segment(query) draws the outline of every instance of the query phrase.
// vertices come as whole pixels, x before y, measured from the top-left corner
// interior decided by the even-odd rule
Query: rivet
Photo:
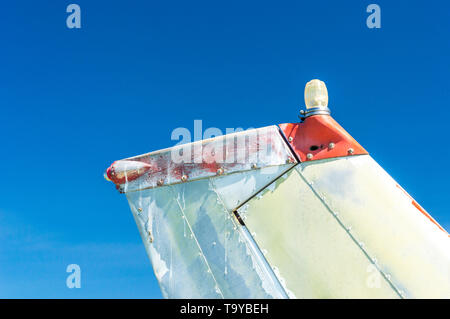
[[[223,168],[219,168],[218,170],[217,168],[217,175],[222,175],[224,173],[224,169]]]
[[[313,158],[313,155],[310,153],[307,154],[307,159],[310,160]]]
[[[153,238],[151,233],[149,229],[148,234],[150,243],[153,243]]]
[[[183,175],[181,178],[182,181],[185,182],[186,182],[188,178],[187,175]]]
[[[139,207],[138,210],[140,212],[142,212],[142,208]]]
[[[328,146],[330,149],[334,149],[335,145],[335,143],[331,142],[330,142]]]
[[[353,148],[349,148],[348,151],[349,154],[353,154],[354,153],[354,149]]]
[[[159,186],[162,186],[164,184],[164,180],[163,179],[159,179],[157,182],[158,187]]]
[[[305,111],[304,110],[300,110],[300,114],[303,115],[305,114]]]
[[[257,168],[257,164],[255,163],[254,162],[251,166],[252,169],[256,169]]]
[[[290,143],[291,142],[293,141],[293,137],[290,136],[288,139]]]

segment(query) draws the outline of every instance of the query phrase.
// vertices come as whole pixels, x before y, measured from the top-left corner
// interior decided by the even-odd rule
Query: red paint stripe
[[[412,204],[423,214],[432,222],[439,228],[443,231],[446,232],[445,229],[442,228],[427,212],[414,200],[412,200]]]
[[[427,213],[424,208],[421,207],[401,186],[397,184],[396,186],[407,196],[411,199],[411,202],[413,206],[417,209],[433,223],[441,230],[445,232],[450,238],[450,234],[448,234],[446,230],[437,223],[432,216]]]

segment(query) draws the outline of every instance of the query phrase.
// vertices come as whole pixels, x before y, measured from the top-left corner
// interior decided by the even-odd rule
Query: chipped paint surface
[[[226,175],[261,168],[274,167],[288,163],[296,163],[295,157],[284,141],[277,126],[270,126],[262,128],[244,131],[197,142],[182,145],[114,162],[107,172],[108,177],[117,185],[122,192],[128,192],[174,184],[222,175]],[[131,168],[128,173],[131,177],[127,178],[127,167]],[[115,172],[116,176],[120,174],[120,178],[111,174]],[[134,162],[139,164],[130,165]]]
[[[297,298],[397,298],[401,297],[424,298],[450,298],[450,241],[447,234],[441,230],[413,205],[410,198],[399,189],[396,182],[368,155],[362,155],[335,159],[328,159],[300,164],[276,181],[238,210],[246,225],[277,275],[280,282]]]

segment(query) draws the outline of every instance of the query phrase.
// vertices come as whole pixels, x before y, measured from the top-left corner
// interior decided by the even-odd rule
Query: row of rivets
[[[333,216],[338,219],[341,223],[343,226],[343,221],[338,218],[339,214],[338,212],[331,210],[330,206],[326,203],[324,195],[320,195],[314,190],[312,182],[308,182],[308,183],[312,189],[316,192],[319,197],[323,202],[330,210]],[[393,285],[390,274],[386,273],[381,269],[380,268],[378,264],[378,260],[374,257],[370,257],[370,258],[372,262],[382,274],[383,274],[387,281],[388,281]],[[366,252],[367,255],[369,255],[365,248],[365,244],[362,242],[357,241],[358,245],[362,250]],[[347,231],[350,235],[351,236],[356,240],[355,236],[351,234],[350,233],[353,227],[349,226],[344,226]],[[405,298],[405,294],[404,291],[396,289],[398,293],[399,293],[402,298]],[[351,148],[347,151],[351,154],[355,151]]]
[[[331,142],[331,144],[330,142],[328,146],[330,150],[335,148],[335,143]],[[313,158],[313,154],[312,153],[308,153],[306,156],[308,160],[311,160]],[[348,154],[352,155],[353,153],[354,155],[354,150],[353,148],[349,148],[348,150]]]

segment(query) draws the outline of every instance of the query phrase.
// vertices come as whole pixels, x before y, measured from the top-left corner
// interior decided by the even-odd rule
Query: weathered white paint
[[[259,247],[266,252],[266,259],[275,269],[280,281],[298,298],[395,298],[402,297],[425,298],[450,298],[450,241],[447,233],[441,230],[413,205],[411,199],[399,188],[394,180],[368,155],[301,163],[238,210]]]
[[[393,178],[369,156],[365,155],[344,158],[337,160],[326,160],[315,163],[305,163],[297,167],[298,171],[309,181],[332,210],[340,212],[342,222],[348,227],[352,227],[352,233],[357,240],[363,242],[368,253],[377,259],[381,271],[388,275],[395,286],[404,293],[405,297],[420,298],[450,298],[450,239],[447,232],[441,229],[412,204],[412,198],[406,194]]]

